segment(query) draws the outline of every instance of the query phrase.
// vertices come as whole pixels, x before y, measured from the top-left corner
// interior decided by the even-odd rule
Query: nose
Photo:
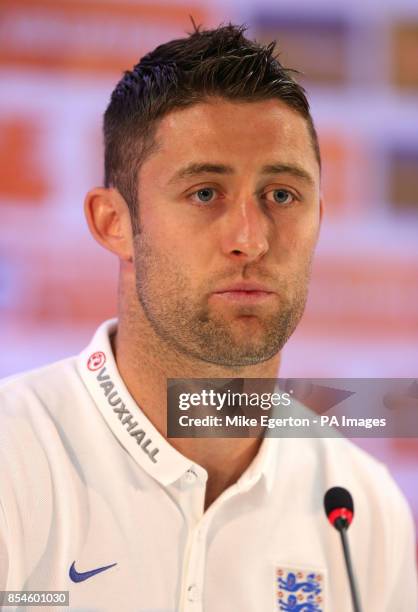
[[[231,259],[244,263],[251,263],[260,260],[267,252],[269,248],[269,242],[268,238],[269,230],[269,220],[265,212],[261,208],[260,204],[252,197],[230,205],[223,218],[223,224],[221,232],[221,241],[223,253]]]

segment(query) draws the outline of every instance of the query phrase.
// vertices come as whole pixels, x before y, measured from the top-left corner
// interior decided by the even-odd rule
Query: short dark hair
[[[202,30],[193,23],[194,31],[187,37],[170,41],[161,45],[143,57],[131,71],[126,71],[112,93],[110,102],[104,114],[105,175],[104,186],[117,188],[126,201],[129,208],[135,234],[139,229],[137,223],[137,179],[140,166],[152,149],[159,119],[174,109],[184,108],[213,96],[221,97],[229,100],[250,102],[277,98],[299,113],[307,122],[316,159],[321,166],[318,140],[305,91],[294,79],[292,75],[295,71],[283,67],[274,53],[276,42],[263,46],[244,37],[246,26],[224,25],[212,30]]]

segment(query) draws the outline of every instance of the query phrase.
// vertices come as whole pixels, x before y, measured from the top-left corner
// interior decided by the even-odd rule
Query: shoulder
[[[335,486],[344,487],[350,492],[353,498],[357,516],[361,517],[366,521],[376,522],[387,531],[392,531],[401,518],[402,528],[413,533],[413,523],[410,509],[404,496],[385,464],[375,458],[350,440],[343,437],[323,438],[315,438],[279,439],[277,445],[277,466],[274,479],[280,489],[284,480],[290,484],[299,484],[302,496],[308,496],[311,509],[323,515],[323,497],[328,489]]]
[[[398,487],[385,464],[360,447],[352,441],[343,437],[338,438],[325,438],[316,440],[316,450],[319,464],[328,476],[328,483],[334,480],[341,485],[365,495],[371,501],[378,500],[379,505],[384,507],[387,503],[391,504],[394,499],[398,500],[402,497]]]
[[[16,375],[0,381],[0,498],[10,516],[16,513],[18,509],[32,508],[40,495],[45,500],[50,498],[51,493],[52,471],[58,467],[62,470],[67,465],[70,452],[65,445],[69,435],[76,435],[80,428],[79,417],[86,405],[88,393],[78,373],[76,365],[77,357],[71,357],[43,367]]]
[[[0,392],[1,392],[10,388],[16,388],[17,385],[22,387],[39,381],[43,381],[51,375],[56,376],[64,373],[75,366],[77,356],[74,355],[57,361],[50,363],[40,367],[10,375],[10,376],[0,379]]]
[[[21,429],[40,422],[46,415],[62,409],[74,400],[74,396],[81,395],[83,388],[83,384],[77,372],[76,363],[76,357],[70,357],[38,369],[8,377],[0,381],[0,439],[8,435],[16,437]]]
[[[353,497],[355,506],[363,516],[379,516],[382,523],[391,531],[394,527],[390,523],[396,515],[403,516],[409,528],[412,524],[411,512],[403,494],[386,465],[366,451],[353,441],[345,437],[342,432],[335,429],[333,437],[323,437],[323,431],[316,426],[311,429],[314,437],[279,440],[278,449],[282,448],[288,464],[299,467],[300,476],[304,475],[307,483],[310,479],[316,507],[322,506],[323,496],[328,489],[335,486],[343,487],[349,490]],[[311,410],[298,402],[298,416],[312,416]]]

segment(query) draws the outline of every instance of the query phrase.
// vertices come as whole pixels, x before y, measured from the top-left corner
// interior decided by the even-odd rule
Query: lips
[[[275,293],[269,288],[261,284],[252,282],[241,282],[230,285],[213,293],[239,292],[246,292],[271,293]]]
[[[274,291],[262,284],[251,282],[239,282],[220,289],[212,294],[215,297],[227,301],[244,304],[256,304],[264,302],[270,299],[276,295]]]

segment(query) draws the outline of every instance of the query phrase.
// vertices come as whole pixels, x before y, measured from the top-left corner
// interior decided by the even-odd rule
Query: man
[[[90,190],[85,201],[86,218],[95,240],[120,258],[119,319],[105,322],[82,354],[5,382],[1,391],[0,433],[0,590],[69,590],[71,610],[100,610],[252,612],[277,610],[351,612],[349,587],[337,532],[328,524],[321,504],[325,491],[336,484],[352,491],[357,513],[349,535],[363,609],[369,612],[412,612],[417,608],[413,525],[406,503],[384,467],[345,439],[167,438],[166,392],[168,378],[276,378],[282,348],[303,315],[313,253],[321,220],[319,146],[304,91],[273,56],[274,44],[264,48],[246,39],[241,28],[230,25],[164,44],[143,58],[116,86],[104,118],[105,154],[105,186]]]

